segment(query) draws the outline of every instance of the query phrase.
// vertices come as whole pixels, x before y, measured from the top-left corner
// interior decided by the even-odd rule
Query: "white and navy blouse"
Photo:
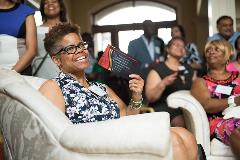
[[[60,72],[60,73],[55,80],[56,80],[62,91],[63,97],[64,95],[65,105],[65,113],[68,118],[75,124],[80,123],[94,122],[98,121],[102,121],[110,119],[116,119],[120,117],[120,110],[116,102],[111,99],[107,94],[101,95],[99,95],[95,93],[89,89],[86,88],[79,82],[73,77],[71,75]],[[89,82],[90,87],[94,85],[98,87],[105,92],[106,92],[106,88],[103,84],[95,82]]]

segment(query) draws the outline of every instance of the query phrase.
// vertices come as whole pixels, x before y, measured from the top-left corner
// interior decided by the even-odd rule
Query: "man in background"
[[[232,17],[226,15],[222,15],[224,16],[219,17],[216,22],[218,33],[217,33],[212,36],[208,38],[208,41],[216,40],[220,39],[224,39],[226,40],[234,46],[236,39],[240,34],[240,32],[234,32],[233,25],[234,21],[233,21]]]
[[[164,61],[164,41],[160,38],[155,35],[155,28],[154,23],[150,20],[146,20],[143,22],[143,26],[144,34],[140,37],[131,41],[130,42],[128,46],[128,54],[132,56],[138,60],[142,63],[140,69],[142,78],[145,79],[149,65],[153,62],[159,62]]]

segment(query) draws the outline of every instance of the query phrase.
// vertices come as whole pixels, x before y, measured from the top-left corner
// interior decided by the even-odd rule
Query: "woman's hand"
[[[176,72],[172,74],[165,77],[162,81],[164,83],[165,87],[170,85],[176,80],[178,73]]]
[[[142,93],[144,85],[144,81],[139,75],[135,74],[132,74],[128,76],[132,79],[130,80],[129,81],[129,88],[132,92],[132,98],[134,101],[138,101],[142,99]]]

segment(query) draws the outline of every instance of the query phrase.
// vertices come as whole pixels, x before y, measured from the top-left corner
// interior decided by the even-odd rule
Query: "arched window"
[[[142,26],[142,22],[147,19],[152,20],[155,24],[156,28],[156,32],[166,43],[171,39],[170,31],[170,27],[176,23],[176,12],[175,8],[169,6],[158,2],[148,1],[127,1],[118,3],[108,6],[93,14],[93,20],[94,26],[93,24],[92,30],[94,35],[95,49],[95,53],[103,50],[106,48],[107,44],[111,44],[121,49],[122,51],[127,52],[128,43],[132,40],[139,37],[143,34]]]

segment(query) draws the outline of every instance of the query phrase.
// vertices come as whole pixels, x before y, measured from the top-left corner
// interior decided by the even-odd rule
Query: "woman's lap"
[[[210,128],[210,132],[211,138],[216,138],[223,142],[224,144],[229,145],[229,138],[232,132],[238,127],[240,127],[240,119],[234,118],[226,119],[220,118],[216,118],[209,121]]]

